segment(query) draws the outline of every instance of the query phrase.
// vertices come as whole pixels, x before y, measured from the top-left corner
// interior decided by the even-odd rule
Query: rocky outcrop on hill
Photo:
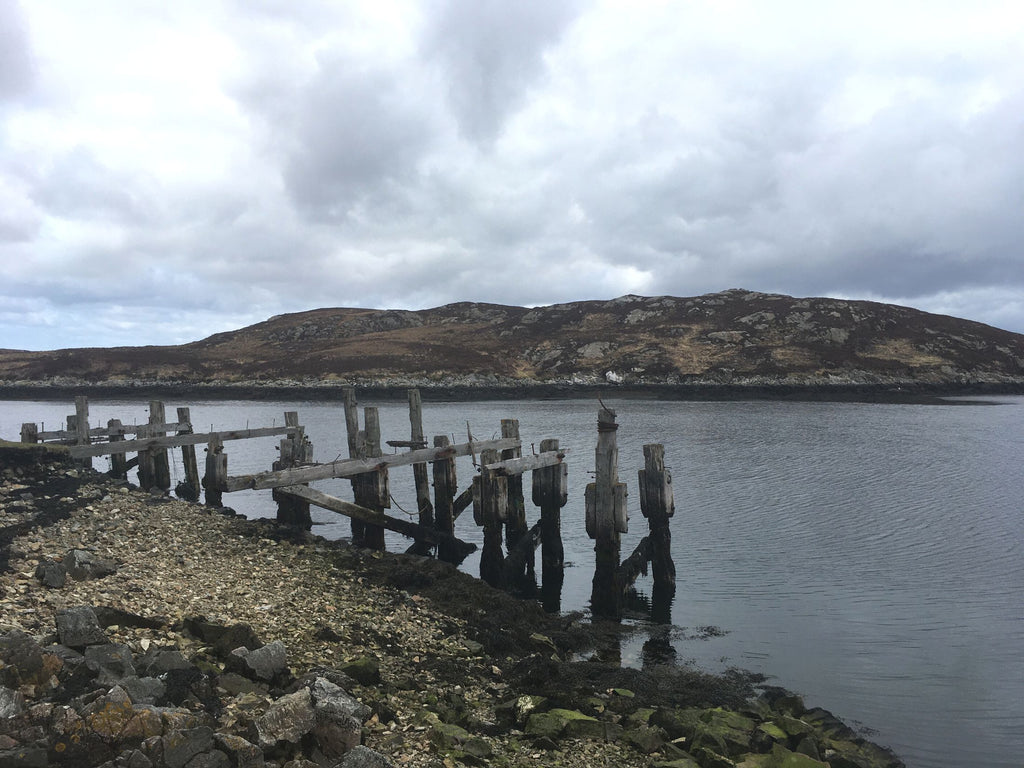
[[[527,388],[542,386],[800,387],[919,386],[950,389],[975,385],[1024,386],[1024,336],[977,323],[886,304],[730,290],[691,298],[625,296],[609,301],[587,301],[533,308],[463,303],[419,311],[323,309],[274,317],[262,323],[181,346],[30,352],[0,351],[0,385],[117,386],[305,386]]]

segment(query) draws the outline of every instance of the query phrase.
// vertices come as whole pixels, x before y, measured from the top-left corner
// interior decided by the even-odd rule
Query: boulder
[[[12,718],[20,714],[24,711],[24,697],[20,692],[6,687],[0,686],[0,719]]]
[[[371,714],[371,709],[351,696],[341,687],[322,677],[317,677],[309,687],[314,704],[315,710],[319,719],[332,718],[354,718],[362,724]]]
[[[365,686],[372,686],[377,685],[381,682],[381,678],[378,661],[370,656],[364,656],[355,659],[344,664],[340,667],[340,671],[353,679],[358,683]]]
[[[159,676],[176,669],[188,669],[194,666],[184,658],[180,651],[174,648],[169,648],[153,645],[147,651],[143,657],[138,661],[137,670],[144,675],[151,676]]]
[[[264,764],[263,750],[240,736],[228,734],[215,734],[214,739],[217,748],[228,756],[232,768],[263,768]]]
[[[184,627],[188,632],[206,643],[210,644],[219,656],[226,657],[239,647],[254,650],[264,645],[250,625],[243,623],[225,626],[209,622],[202,616],[185,618]]]
[[[68,576],[77,581],[83,581],[101,578],[116,573],[117,568],[115,562],[98,558],[86,550],[72,549],[65,555],[63,563]]]
[[[136,675],[131,650],[125,645],[117,643],[106,643],[101,645],[93,645],[86,647],[84,653],[86,666],[96,674],[97,682],[102,685],[112,685],[125,677]]]
[[[161,740],[162,761],[169,768],[184,768],[198,755],[209,752],[214,749],[214,733],[212,729],[206,726],[200,726],[195,728],[173,731],[163,736]],[[227,755],[221,752],[225,759]],[[225,762],[225,766],[230,763]]]
[[[235,670],[251,679],[269,682],[282,679],[289,674],[287,666],[286,648],[281,641],[274,641],[255,650],[251,650],[243,646],[233,650],[229,657],[229,665]]]
[[[364,746],[356,746],[348,753],[345,756],[336,768],[394,768],[393,764],[383,755]]]
[[[26,685],[43,685],[64,666],[59,657],[47,652],[30,636],[18,629],[0,637],[0,682],[14,688]]]
[[[127,693],[135,705],[154,705],[165,698],[166,691],[166,684],[158,678],[152,677],[127,676],[120,680],[119,684]]]
[[[303,688],[294,693],[286,695],[274,702],[263,716],[256,721],[256,726],[260,747],[267,749],[272,747],[280,741],[298,743],[302,737],[311,732],[316,724],[316,715],[310,689]]]
[[[58,636],[61,644],[73,649],[82,649],[88,646],[107,643],[108,639],[100,627],[94,611],[90,606],[80,606],[59,611],[56,615],[56,624]]]
[[[692,747],[704,747],[720,755],[728,757],[735,757],[750,751],[751,738],[756,725],[753,720],[737,712],[717,708],[704,711],[693,733],[691,741]]]
[[[792,752],[779,744],[775,744],[770,754],[770,758],[765,764],[765,768],[828,768],[828,764],[814,759],[806,755]]]
[[[35,578],[39,580],[44,586],[55,589],[61,588],[66,584],[68,573],[63,563],[49,559],[44,559],[37,566],[35,572]]]

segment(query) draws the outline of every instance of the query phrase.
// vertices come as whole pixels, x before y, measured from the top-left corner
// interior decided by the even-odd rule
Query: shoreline
[[[251,521],[196,504],[147,493],[96,472],[74,469],[59,449],[0,447],[0,500],[6,515],[0,533],[1,656],[10,645],[11,632],[23,632],[46,658],[61,611],[86,605],[109,615],[102,637],[141,666],[153,647],[173,650],[195,668],[208,698],[194,696],[191,714],[224,741],[236,737],[252,745],[271,713],[304,695],[301,680],[341,681],[367,714],[353,734],[388,765],[612,765],[675,768],[728,764],[759,768],[777,765],[822,766],[829,756],[863,768],[898,768],[897,757],[865,741],[829,713],[738,669],[719,675],[652,659],[641,669],[622,668],[615,660],[621,626],[587,621],[581,614],[547,615],[536,602],[517,599],[441,562],[409,555],[370,552],[265,521]],[[287,650],[287,664],[281,678],[240,682],[235,651],[214,639],[215,630],[244,632],[259,638],[252,651],[279,646]],[[23,720],[67,688],[78,673],[63,674],[76,660],[65,648],[63,666],[48,682],[10,688],[11,657],[3,657],[4,684],[23,698]],[[70,563],[72,550],[87,552],[113,569],[100,577],[46,586],[47,568]],[[309,737],[267,741],[258,764],[283,766],[290,759],[317,759]],[[60,736],[52,723],[37,734],[55,759]],[[0,754],[18,734],[9,722],[0,728]],[[151,711],[131,701],[131,713]],[[102,696],[115,696],[107,678]],[[358,678],[367,664],[377,673]],[[320,765],[345,765],[331,758]]]
[[[419,388],[424,402],[457,402],[499,400],[558,400],[597,397],[640,400],[685,401],[739,401],[852,402],[896,404],[959,405],[966,401],[948,398],[1024,395],[1024,383],[1006,383],[935,384],[929,383],[883,384],[835,384],[807,385],[779,384],[554,384],[538,383],[513,386],[499,385],[439,385],[411,382],[407,385],[379,385],[359,383],[354,385],[361,398],[384,401],[406,400],[409,388]],[[141,399],[168,397],[189,397],[207,400],[287,400],[340,401],[349,385],[237,384],[152,383],[124,384],[75,384],[0,384],[0,399],[21,400],[67,400],[83,394],[91,397]],[[974,405],[985,401],[967,401]]]

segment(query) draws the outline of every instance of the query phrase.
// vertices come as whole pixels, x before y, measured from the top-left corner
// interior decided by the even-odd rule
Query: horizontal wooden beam
[[[566,454],[565,450],[548,452],[500,461],[486,465],[484,468],[500,475],[510,476],[519,475],[529,471],[557,465],[562,463]]]
[[[131,453],[158,448],[169,448],[210,443],[214,439],[225,441],[293,434],[297,433],[303,428],[291,426],[225,431],[208,433],[175,435],[162,437],[142,438],[131,440],[68,447],[72,458],[91,457],[119,453]]]
[[[152,429],[156,431],[170,432],[183,431],[191,428],[191,424],[187,422],[170,423],[151,425],[147,424],[137,425],[123,425],[115,434],[137,434],[140,429]],[[65,430],[38,432],[38,440],[75,440],[78,432]],[[108,427],[95,427],[88,430],[90,439],[98,437],[110,437],[112,433]]]
[[[449,446],[421,449],[374,458],[340,460],[328,463],[260,473],[256,474],[229,477],[223,490],[229,492],[250,489],[270,489],[327,479],[353,477],[360,474],[406,465],[477,454],[486,449],[501,450],[520,448],[520,441],[511,437],[488,441],[471,442]]]
[[[475,550],[477,546],[435,529],[399,519],[355,504],[302,485],[277,487],[277,495],[285,494],[328,510],[400,533],[409,537],[435,544],[443,542],[451,544],[457,549],[467,554]]]

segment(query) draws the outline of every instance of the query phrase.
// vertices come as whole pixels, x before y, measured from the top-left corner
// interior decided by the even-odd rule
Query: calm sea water
[[[1024,398],[989,398],[994,405],[949,406],[751,402],[715,403],[608,401],[619,417],[620,479],[629,484],[630,532],[623,539],[624,557],[646,531],[635,486],[644,442],[663,442],[674,481],[676,512],[672,525],[678,588],[667,629],[634,618],[638,636],[622,648],[624,663],[640,663],[641,648],[648,635],[671,639],[679,658],[713,668],[737,666],[769,674],[774,682],[803,694],[809,705],[826,707],[848,721],[872,729],[871,738],[895,748],[911,767],[1021,766],[1024,746]],[[425,404],[425,432],[464,441],[469,428],[477,440],[499,435],[500,418],[519,418],[525,445],[555,436],[569,452],[570,501],[562,514],[568,568],[561,599],[562,610],[587,609],[594,551],[583,530],[583,488],[593,470],[597,403],[589,400]],[[168,402],[166,406],[190,405],[196,431],[280,425],[286,410],[298,410],[321,462],[348,455],[341,405],[301,402]],[[73,405],[7,400],[0,404],[0,437],[16,440],[22,421],[44,422],[47,429],[57,428]],[[275,456],[276,438],[228,443],[230,475],[268,469]],[[113,417],[145,423],[146,402],[105,401],[90,403],[93,427]],[[401,402],[379,404],[384,439],[408,439],[410,423]],[[241,492],[225,501],[248,516],[272,516],[276,510],[268,492]],[[410,468],[392,470],[395,516],[416,509]],[[348,522],[324,512],[314,515],[319,533],[330,538],[348,537]],[[324,481],[315,487],[351,499],[348,481]],[[469,458],[458,460],[459,488],[471,481],[473,469]],[[706,640],[691,639],[696,628],[711,625],[726,633]],[[459,520],[459,536],[480,540],[468,514]],[[408,541],[390,536],[389,549],[403,549]],[[479,560],[470,559],[462,566],[473,573]],[[640,592],[650,591],[649,579],[639,581]]]

